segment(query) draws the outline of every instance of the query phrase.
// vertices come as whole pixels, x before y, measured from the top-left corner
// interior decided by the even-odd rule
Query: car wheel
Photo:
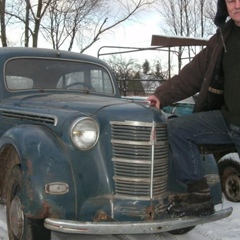
[[[44,220],[35,219],[31,219],[25,216],[22,210],[21,198],[22,182],[22,174],[20,166],[16,164],[13,168],[10,174],[7,188],[6,199],[6,209],[9,240],[50,240],[50,231],[45,228],[43,224]]]
[[[240,200],[240,163],[237,162],[232,160],[233,159],[227,159],[223,161],[222,161],[218,164],[221,181],[222,189],[227,200],[234,202],[239,202]]]
[[[190,231],[196,227],[195,226],[189,227],[173,230],[168,232],[174,235],[179,235],[184,234]]]

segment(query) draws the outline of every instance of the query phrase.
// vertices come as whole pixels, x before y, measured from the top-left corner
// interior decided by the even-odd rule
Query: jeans
[[[214,110],[216,111],[201,112],[169,120],[168,129],[168,134],[170,146],[170,154],[173,166],[174,167],[177,179],[185,184],[196,182],[204,177],[204,172],[202,164],[202,157],[199,151],[198,144],[229,144],[233,142],[240,156],[240,126],[238,126],[227,123],[220,110]]]

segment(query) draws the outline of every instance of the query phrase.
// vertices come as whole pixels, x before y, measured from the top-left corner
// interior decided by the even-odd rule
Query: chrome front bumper
[[[172,218],[165,220],[152,221],[136,222],[82,222],[66,220],[61,220],[49,218],[45,219],[45,223],[44,224],[46,228],[52,231],[71,234],[89,234],[100,235],[127,234],[150,234],[163,232],[167,232],[172,230],[179,229],[206,223],[222,219],[227,217],[231,215],[233,209],[231,207],[223,210],[217,211],[212,215],[205,216],[201,217],[190,217],[176,218]]]

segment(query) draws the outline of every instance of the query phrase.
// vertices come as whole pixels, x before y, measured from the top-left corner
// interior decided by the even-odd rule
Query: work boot
[[[214,213],[214,206],[211,199],[209,186],[208,186],[205,178],[202,179],[198,181],[187,185],[189,194],[186,199],[183,200],[177,199],[172,202],[167,209],[167,211],[169,214],[181,217],[188,216],[203,216],[210,215]]]

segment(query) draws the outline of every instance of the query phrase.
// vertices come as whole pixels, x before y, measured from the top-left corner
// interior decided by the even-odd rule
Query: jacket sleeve
[[[155,90],[154,95],[160,100],[161,104],[161,108],[168,105],[194,95],[199,92],[209,63],[211,56],[213,50],[212,49],[216,41],[216,35],[213,35],[208,42],[206,47],[202,50],[193,58],[191,62],[184,66],[182,70],[176,75],[171,78],[164,83]]]

